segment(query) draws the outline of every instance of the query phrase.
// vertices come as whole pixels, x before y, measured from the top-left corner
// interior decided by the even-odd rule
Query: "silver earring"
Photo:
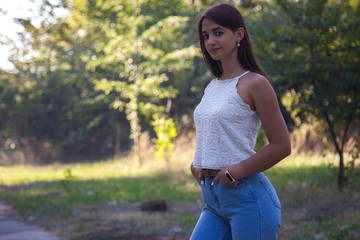
[[[240,47],[241,43],[240,45],[240,41],[238,42],[237,43],[237,47]]]

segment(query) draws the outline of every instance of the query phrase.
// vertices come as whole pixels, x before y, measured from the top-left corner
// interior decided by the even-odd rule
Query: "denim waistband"
[[[238,180],[240,183],[245,182],[247,182],[249,184],[257,182],[267,178],[263,172],[261,172],[250,176],[239,179]],[[215,177],[218,174],[219,170],[214,170],[206,169],[207,172],[213,173],[211,177]]]
[[[266,178],[265,174],[262,172],[255,174],[238,180],[241,181],[245,181],[250,184],[253,183],[260,181]]]

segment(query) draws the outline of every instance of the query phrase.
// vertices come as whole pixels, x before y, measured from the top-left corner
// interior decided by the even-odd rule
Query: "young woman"
[[[277,98],[266,74],[258,64],[252,49],[249,35],[243,19],[239,11],[230,4],[218,4],[206,10],[199,19],[197,26],[200,44],[205,61],[209,69],[216,78],[212,80],[206,88],[202,100],[195,110],[194,115],[197,136],[194,160],[191,166],[191,172],[201,186],[205,205],[191,237],[192,240],[220,240],[224,239],[245,240],[270,240],[277,239],[278,230],[281,224],[281,209],[278,197],[272,185],[262,172],[274,165],[290,154],[291,149],[288,131],[278,105]],[[269,143],[257,152],[253,151],[256,141],[257,134],[261,124],[266,134]]]

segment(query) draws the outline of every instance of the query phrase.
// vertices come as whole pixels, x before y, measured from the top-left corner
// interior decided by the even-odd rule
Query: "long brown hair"
[[[223,72],[220,60],[214,60],[209,54],[206,49],[204,44],[204,40],[202,36],[202,23],[204,19],[209,19],[213,21],[217,24],[221,26],[235,31],[240,28],[244,28],[244,36],[238,49],[237,55],[240,62],[243,67],[252,71],[253,72],[258,73],[269,79],[266,73],[260,66],[258,62],[254,53],[248,32],[244,21],[242,16],[238,10],[233,6],[229,4],[222,3],[213,6],[209,8],[204,12],[200,16],[197,23],[197,30],[200,44],[204,59],[208,67],[212,74],[216,77],[220,77]]]

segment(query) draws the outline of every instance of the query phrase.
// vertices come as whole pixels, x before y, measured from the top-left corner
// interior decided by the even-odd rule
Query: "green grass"
[[[161,163],[149,158],[142,167],[132,163],[131,158],[108,160],[91,163],[63,165],[58,163],[47,166],[26,166],[0,167],[0,199],[4,200],[26,216],[36,216],[40,224],[50,229],[55,226],[46,222],[54,216],[60,217],[59,222],[68,221],[82,209],[91,209],[100,206],[106,206],[108,202],[128,203],[159,199],[163,199],[169,202],[180,201],[196,201],[202,199],[200,190],[196,182],[192,177],[189,170],[190,158],[182,155],[177,155],[179,160],[173,160],[169,163]],[[334,239],[360,239],[360,209],[360,179],[358,167],[349,180],[349,185],[341,194],[337,189],[337,175],[336,156],[317,156],[293,155],[265,173],[276,188],[282,203],[283,213],[283,225],[280,232],[280,239]],[[154,224],[165,225],[170,223],[185,226],[183,231],[190,232],[196,221],[196,216],[187,213],[183,214],[179,213],[163,217],[151,215],[135,215],[128,219],[130,223],[146,217],[145,223],[150,226]],[[107,221],[107,225],[118,224],[116,219]],[[87,226],[79,226],[79,229],[91,229],[92,223]]]
[[[189,201],[201,198],[196,181],[193,180],[189,173],[182,172],[181,170],[176,172],[172,171],[167,172],[163,170],[159,164],[155,163],[155,166],[149,167],[149,165],[139,168],[120,161],[112,160],[90,164],[62,165],[57,164],[53,166],[39,167],[30,166],[0,167],[0,181],[1,185],[0,192],[0,198],[5,200],[22,212],[30,215],[36,211],[49,211],[71,207],[82,207],[98,205],[113,201],[124,202],[136,202],[149,200],[162,199],[169,201]]]

